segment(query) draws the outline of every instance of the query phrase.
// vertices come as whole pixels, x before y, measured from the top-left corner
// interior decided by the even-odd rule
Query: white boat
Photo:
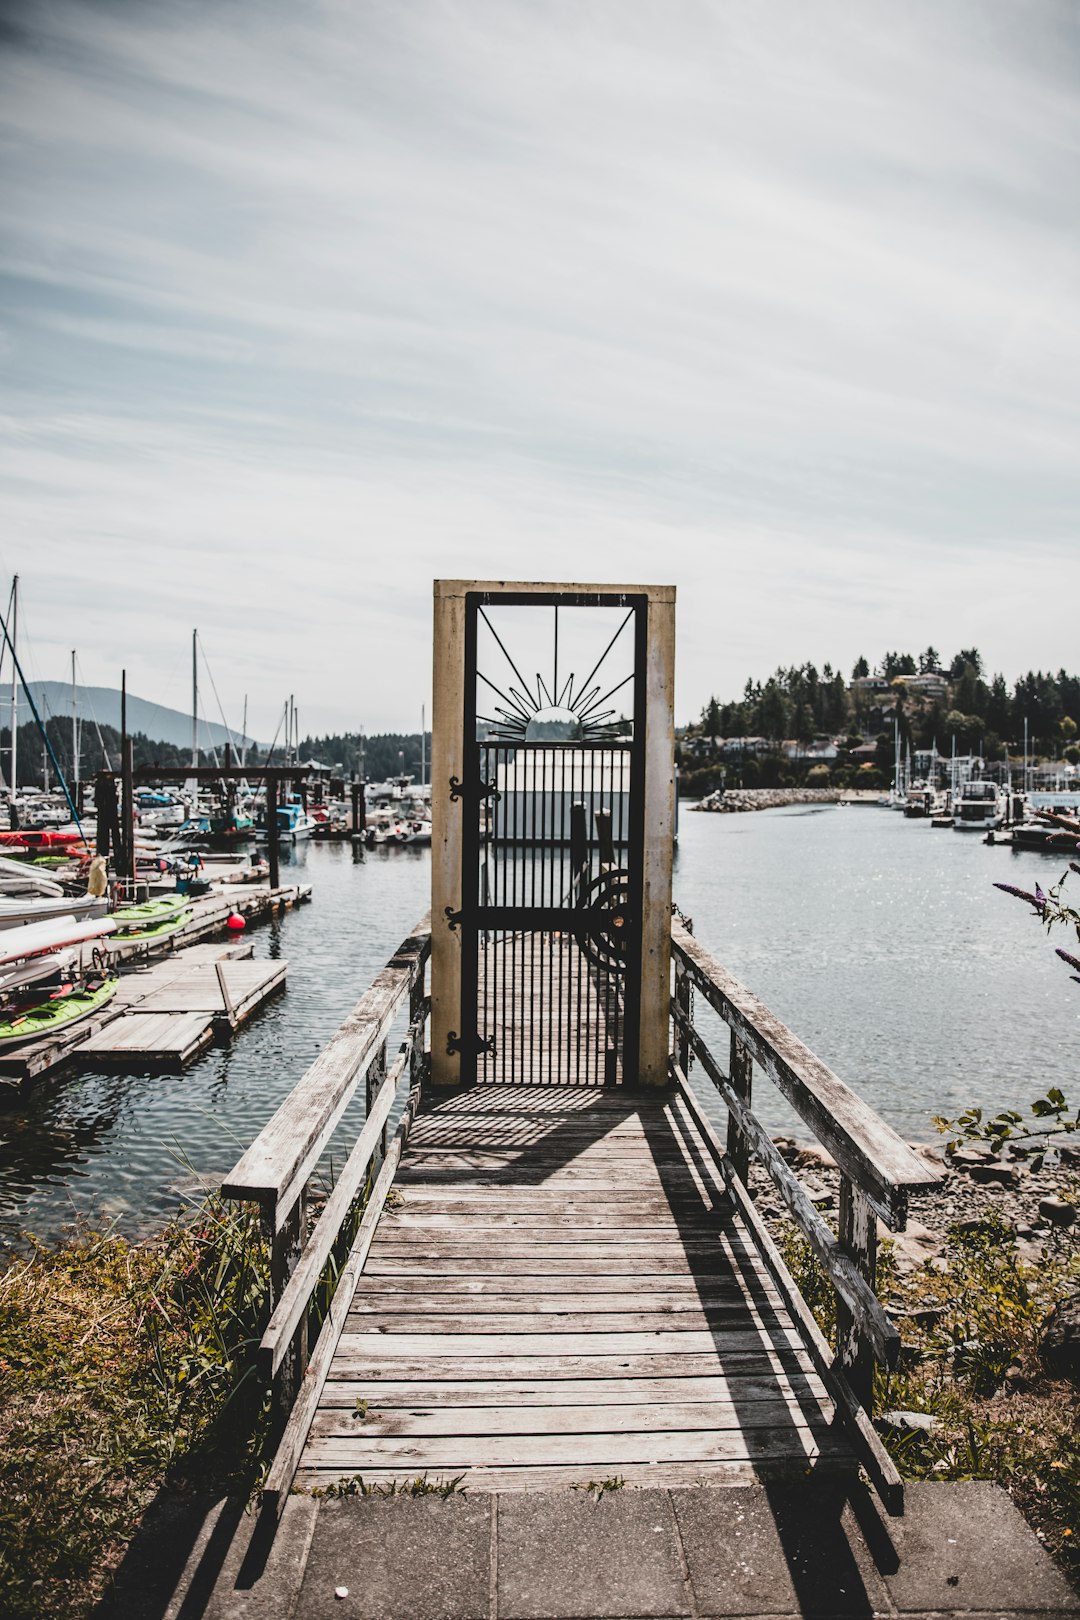
[[[1008,807],[1008,794],[995,783],[983,780],[970,780],[963,785],[954,807],[953,826],[955,830],[968,831],[988,831],[1000,827],[1006,818]]]
[[[299,801],[291,801],[277,808],[277,835],[280,842],[296,842],[309,837],[317,824],[315,818],[310,815]]]

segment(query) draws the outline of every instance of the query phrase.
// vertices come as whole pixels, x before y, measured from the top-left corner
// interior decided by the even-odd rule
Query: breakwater
[[[838,788],[811,788],[771,789],[719,789],[689,808],[701,811],[732,813],[762,810],[798,804],[833,804],[859,796]]]

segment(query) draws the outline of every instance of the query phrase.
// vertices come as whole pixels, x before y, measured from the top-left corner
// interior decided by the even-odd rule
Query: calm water
[[[1055,880],[1065,862],[1011,852],[876,808],[794,808],[748,815],[682,814],[675,891],[702,941],[903,1134],[931,1140],[930,1113],[955,1112],[975,1101],[992,1109],[1024,1103],[1053,1083],[1075,1092],[1080,1035],[1080,993],[1027,909],[990,887],[993,881]],[[225,1048],[214,1049],[180,1076],[70,1075],[48,1082],[0,1118],[0,1241],[15,1239],[21,1230],[53,1235],[79,1214],[115,1218],[124,1230],[139,1232],[170,1215],[203,1184],[222,1177],[305,1069],[393,949],[428,907],[429,853],[394,849],[356,858],[348,845],[301,845],[295,867],[315,887],[313,903],[254,933],[256,955],[289,959],[288,989]],[[757,1104],[773,1129],[789,1122],[760,1080]],[[357,1119],[345,1119],[334,1153]]]

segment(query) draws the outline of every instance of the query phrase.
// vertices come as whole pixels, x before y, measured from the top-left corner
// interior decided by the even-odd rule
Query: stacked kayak
[[[161,938],[175,931],[189,922],[193,914],[187,907],[185,897],[170,895],[138,904],[123,907],[110,914],[119,940]]]
[[[115,977],[98,973],[88,976],[78,973],[78,953],[74,948],[115,932],[115,925],[107,916],[81,920],[69,912],[55,918],[0,930],[0,1050],[43,1038],[94,1014],[112,998],[120,981]]]
[[[111,1000],[120,982],[118,976],[75,982],[61,982],[43,999],[47,992],[40,988],[35,989],[33,1004],[22,1006],[11,1002],[0,1011],[0,1050],[42,1038],[76,1023],[98,1011]]]

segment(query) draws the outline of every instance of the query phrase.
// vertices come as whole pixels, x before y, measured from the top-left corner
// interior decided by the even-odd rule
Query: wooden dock
[[[378,1223],[300,1460],[296,1484],[310,1488],[359,1473],[371,1484],[462,1475],[469,1489],[504,1490],[582,1486],[611,1477],[648,1485],[745,1482],[765,1470],[800,1473],[858,1466],[851,1445],[833,1425],[835,1409],[690,1117],[677,1100],[616,1091],[484,1085],[434,1104],[415,1121],[394,1183],[398,1193]]]
[[[257,1360],[270,1386],[281,1438],[262,1493],[267,1510],[280,1514],[294,1487],[322,1488],[361,1476],[366,1486],[396,1487],[420,1476],[490,1492],[596,1485],[607,1479],[658,1486],[867,1472],[891,1510],[902,1502],[903,1486],[870,1421],[874,1364],[896,1365],[900,1336],[874,1294],[877,1220],[902,1231],[909,1192],[937,1178],[895,1134],[680,926],[672,930],[676,973],[668,1086],[479,1083],[469,1089],[433,1087],[423,1042],[431,1004],[423,989],[430,942],[426,920],[401,947],[222,1185],[225,1196],[258,1201],[271,1245],[274,1301]],[[774,1080],[841,1169],[840,1232],[828,1227],[750,1109],[752,1068]],[[763,1165],[837,1294],[837,1347],[827,1343],[746,1190],[750,1154]],[[317,1219],[304,1236],[302,1195],[356,1087],[367,1077],[368,1115]],[[691,985],[731,1028],[729,1071],[717,1064],[688,1013]],[[690,1048],[729,1111],[727,1142],[721,1141],[686,1073]],[[335,1289],[328,1311],[313,1319],[310,1306],[322,1277]],[[388,1063],[388,1036],[408,1022],[396,1061]],[[392,1141],[387,1126],[406,1083],[404,1110]],[[564,1033],[563,1056],[570,1074],[577,1058]]]
[[[191,900],[192,919],[174,933],[157,938],[105,938],[103,944],[124,977],[115,995],[97,1015],[46,1038],[0,1053],[0,1097],[17,1095],[33,1081],[69,1063],[91,1068],[180,1069],[237,1027],[285,985],[287,962],[252,962],[253,942],[242,935],[224,938],[230,913],[238,912],[249,922],[259,922],[310,899],[310,885],[293,885],[276,890],[253,884],[217,889]]]

